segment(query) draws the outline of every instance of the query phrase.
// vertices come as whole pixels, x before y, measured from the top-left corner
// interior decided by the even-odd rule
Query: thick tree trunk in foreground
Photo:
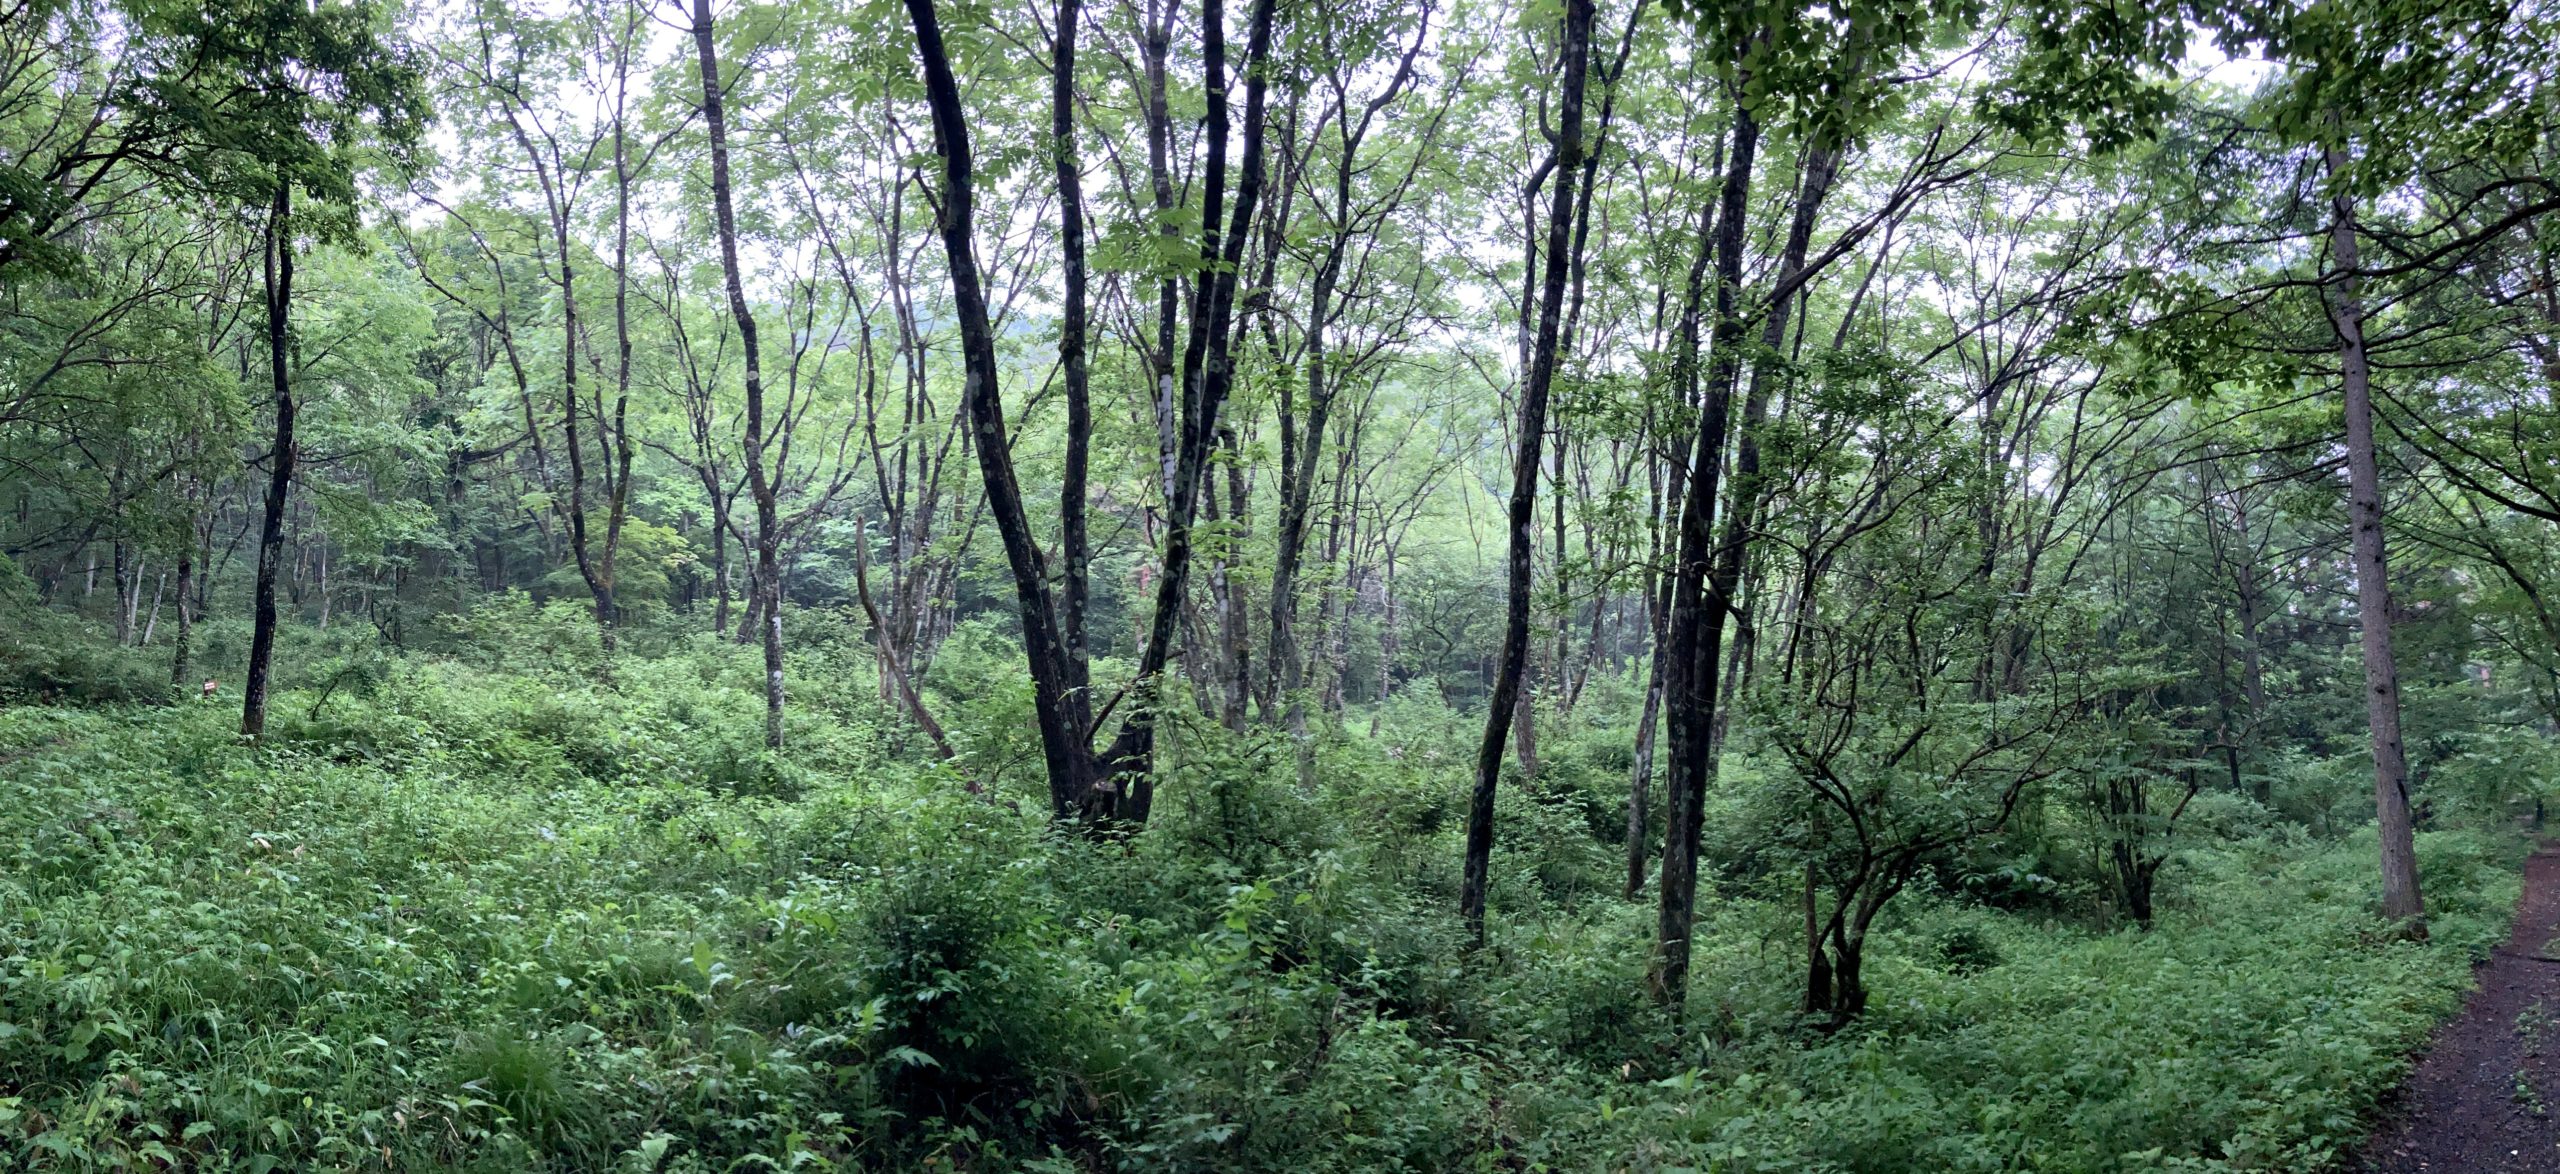
[[[1567,0],[1562,32],[1561,93],[1544,264],[1535,335],[1524,380],[1514,462],[1514,482],[1508,506],[1509,560],[1505,635],[1479,750],[1467,824],[1460,911],[1475,942],[1482,944],[1496,795],[1505,747],[1510,738],[1527,659],[1536,490],[1541,474],[1541,453],[1549,395],[1554,380],[1566,282],[1571,269],[1576,182],[1581,177],[1583,112],[1594,7],[1591,0]]]
[[[764,463],[765,429],[761,368],[755,321],[744,295],[732,197],[723,94],[720,86],[708,0],[694,0],[692,30],[703,89],[703,108],[711,156],[712,191],[727,297],[739,331],[744,368],[745,448],[749,487],[756,514],[755,564],[750,587],[751,603],[762,642],[765,676],[767,748],[780,750],[783,742],[784,672],[780,627],[779,521],[774,487]]]
[[[2380,479],[2357,268],[2358,255],[2353,197],[2342,192],[2332,198],[2331,255],[2337,274],[2329,294],[2329,311],[2338,341],[2344,399],[2353,561],[2356,572],[2361,645],[2374,764],[2382,880],[2382,914],[2422,938],[2425,933],[2423,906],[2414,856],[2413,835],[2390,624],[2391,608]],[[2333,179],[2346,166],[2343,151],[2331,150],[2327,162]]]
[[[269,224],[265,263],[268,338],[276,416],[270,471],[261,525],[253,603],[253,636],[243,687],[242,735],[255,740],[263,734],[277,621],[276,595],[284,543],[285,510],[294,470],[296,408],[291,389],[289,317],[293,271],[290,229],[290,182],[279,179]]]

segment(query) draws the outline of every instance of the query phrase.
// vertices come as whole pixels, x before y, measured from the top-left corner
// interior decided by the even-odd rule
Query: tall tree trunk
[[[2234,735],[2229,752],[2236,767],[2242,742],[2254,742],[2258,728],[2268,717],[2261,634],[2265,602],[2256,547],[2252,538],[2245,489],[2235,489],[2231,497],[2232,557],[2242,659],[2242,683],[2248,709],[2243,735]],[[2272,797],[2267,779],[2262,773],[2250,792],[2261,805],[2270,802]]]
[[[1087,318],[1085,223],[1074,116],[1076,40],[1080,18],[1080,0],[1058,0],[1053,47],[1051,126],[1054,171],[1059,203],[1059,234],[1064,287],[1058,355],[1066,403],[1067,431],[1060,496],[1062,561],[1061,624],[1067,687],[1080,697],[1089,690],[1089,658],[1085,635],[1089,588],[1089,556],[1087,486],[1092,432],[1086,350]]]
[[[1631,901],[1640,894],[1648,873],[1650,811],[1649,794],[1655,759],[1655,736],[1662,696],[1661,662],[1658,655],[1648,663],[1646,687],[1641,707],[1630,773],[1630,792],[1625,814],[1625,849],[1624,896]],[[1658,647],[1660,641],[1661,625],[1650,625]]]
[[[715,634],[725,633],[729,626],[731,577],[727,545],[727,524],[716,515],[711,522],[714,603],[712,630]],[[726,513],[715,491],[712,497],[714,508]]]
[[[1686,502],[1687,453],[1681,449],[1687,433],[1675,430],[1665,437],[1663,488],[1653,518],[1655,533],[1647,593],[1649,643],[1652,648],[1631,773],[1627,823],[1626,895],[1632,900],[1642,889],[1646,875],[1650,817],[1649,804],[1666,676],[1664,651],[1668,646],[1669,619],[1676,574],[1662,571],[1664,553],[1677,554],[1676,529]],[[1678,413],[1672,418],[1693,426],[1684,415],[1697,409],[1700,334],[1708,269],[1715,255],[1715,203],[1701,211],[1696,248],[1688,272],[1675,332],[1671,386],[1680,396]],[[1715,169],[1722,171],[1724,146],[1718,142]]]
[[[1095,793],[1094,816],[1104,821],[1143,821],[1153,798],[1150,781],[1159,717],[1156,697],[1176,632],[1191,563],[1193,520],[1218,432],[1218,415],[1232,385],[1233,308],[1243,257],[1265,176],[1263,151],[1274,0],[1256,0],[1250,12],[1247,53],[1242,69],[1246,90],[1241,164],[1232,219],[1223,234],[1219,231],[1229,127],[1225,39],[1217,0],[1205,0],[1202,11],[1205,70],[1210,89],[1205,130],[1202,267],[1195,289],[1183,364],[1185,404],[1153,617],[1130,687],[1134,708],[1100,759],[1106,774]]]
[[[568,210],[554,206],[553,215],[555,246],[560,254],[559,286],[562,300],[563,330],[561,413],[565,454],[569,464],[567,526],[573,560],[588,591],[600,632],[609,632],[615,621],[615,607],[611,589],[604,579],[589,531],[586,492],[588,480],[583,443],[580,436],[580,405],[578,399],[578,342],[581,331],[574,289],[574,245],[569,235]]]
[[[218,503],[209,508],[201,509],[195,535],[196,551],[196,592],[192,614],[200,619],[206,612],[210,597],[210,583],[214,571],[213,548],[213,535],[220,508]],[[199,486],[199,492],[209,500],[212,495],[211,486]]]
[[[1478,755],[1466,833],[1460,911],[1473,941],[1482,944],[1496,796],[1502,762],[1519,698],[1528,653],[1535,495],[1541,474],[1541,448],[1556,365],[1566,283],[1571,269],[1576,186],[1582,171],[1584,104],[1594,7],[1592,0],[1566,0],[1561,37],[1559,124],[1552,163],[1553,195],[1549,209],[1543,282],[1520,408],[1512,490],[1508,507],[1509,551],[1505,634]]]
[[[1180,283],[1169,263],[1176,253],[1179,234],[1176,197],[1170,162],[1171,121],[1168,94],[1169,39],[1175,12],[1174,0],[1147,0],[1143,41],[1150,184],[1167,268],[1157,284],[1154,420],[1158,446],[1158,490],[1169,507],[1172,498],[1177,446],[1177,390],[1176,341],[1180,307]]]
[[[627,516],[634,449],[627,420],[633,353],[629,317],[629,237],[631,173],[628,152],[627,106],[630,41],[635,28],[628,22],[616,42],[614,127],[615,237],[615,279],[614,308],[616,349],[615,400],[610,427],[613,442],[607,474],[608,512],[605,538],[598,559],[598,598],[602,645],[609,671],[622,620],[617,589],[617,556]],[[600,434],[608,429],[601,418],[597,423]]]
[[[984,284],[974,256],[974,163],[967,119],[933,0],[905,0],[916,38],[944,181],[940,223],[964,367],[964,401],[990,516],[995,522],[1014,580],[1055,818],[1103,831],[1143,822],[1152,796],[1146,775],[1154,760],[1157,688],[1182,618],[1193,524],[1221,404],[1231,383],[1229,329],[1244,238],[1262,182],[1262,131],[1273,0],[1256,0],[1245,69],[1247,84],[1244,160],[1232,229],[1221,235],[1228,119],[1224,30],[1215,0],[1203,5],[1204,62],[1209,82],[1203,182],[1203,249],[1183,367],[1184,410],[1170,490],[1156,606],[1129,690],[1132,708],[1106,752],[1093,753],[1090,699],[1074,683],[1058,612],[1050,596],[1046,563],[1027,514],[1011,456]]]
[[[114,627],[116,642],[121,646],[132,642],[139,592],[140,571],[132,543],[119,539],[111,543],[112,583],[114,594]]]
[[[1221,427],[1218,447],[1229,455],[1224,463],[1228,494],[1225,507],[1220,508],[1215,477],[1203,490],[1203,501],[1209,521],[1221,531],[1216,557],[1210,561],[1210,592],[1217,619],[1219,696],[1221,724],[1239,734],[1247,727],[1247,702],[1251,694],[1250,623],[1234,574],[1239,561],[1236,554],[1249,522],[1243,476],[1243,461],[1233,429]]]
[[[1302,565],[1317,473],[1341,380],[1331,368],[1328,330],[1336,313],[1336,292],[1359,225],[1352,187],[1363,166],[1360,152],[1372,125],[1371,118],[1388,107],[1412,79],[1420,35],[1384,89],[1366,105],[1367,114],[1354,119],[1346,108],[1323,214],[1331,226],[1323,258],[1316,266],[1304,312],[1304,373],[1306,400],[1303,443],[1291,409],[1289,380],[1280,382],[1279,524],[1275,538],[1269,603],[1267,651],[1260,702],[1266,722],[1277,710],[1304,750],[1304,706],[1294,696],[1305,684],[1305,654],[1295,630],[1298,605],[1296,579]],[[1280,250],[1274,247],[1265,263],[1275,262]]]
[[[292,394],[289,324],[293,270],[290,213],[290,181],[279,176],[267,230],[264,271],[269,355],[276,415],[268,481],[261,524],[253,602],[253,634],[243,687],[242,735],[255,740],[263,734],[278,619],[276,596],[283,552],[285,513],[294,470],[296,405]]]
[[[1721,456],[1740,367],[1743,324],[1737,311],[1748,197],[1760,127],[1746,107],[1734,115],[1732,151],[1720,194],[1716,235],[1716,320],[1707,383],[1692,441],[1687,495],[1681,509],[1670,613],[1663,647],[1665,724],[1668,735],[1666,832],[1658,894],[1657,942],[1648,982],[1656,1000],[1677,1009],[1685,1002],[1704,798],[1708,782],[1724,624],[1733,590],[1711,532],[1717,504]]]
[[[939,228],[951,281],[964,370],[963,405],[969,417],[971,445],[984,483],[987,510],[995,522],[1014,580],[1027,664],[1033,684],[1035,714],[1050,784],[1053,817],[1066,821],[1079,813],[1095,780],[1086,725],[1076,720],[1079,692],[1071,687],[1067,658],[1047,582],[1045,560],[1033,534],[1010,453],[991,324],[973,246],[974,170],[970,133],[933,0],[905,0],[917,42],[944,180]]]
[[[1736,631],[1726,662],[1708,742],[1707,782],[1712,783],[1728,726],[1749,666],[1751,631],[1746,558],[1750,534],[1757,524],[1762,495],[1759,474],[1759,437],[1768,417],[1770,388],[1797,297],[1791,292],[1765,308],[1759,350],[1752,363],[1735,446],[1734,477],[1714,573],[1717,597],[1733,602]],[[1840,164],[1840,148],[1816,141],[1804,148],[1789,231],[1773,285],[1782,290],[1796,285],[1808,259],[1811,238]]]
[[[2356,572],[2361,646],[2374,765],[2384,917],[2422,939],[2425,935],[2424,910],[2414,854],[2413,832],[2391,630],[2391,609],[2381,486],[2359,286],[2355,207],[2342,175],[2347,163],[2343,151],[2330,149],[2326,162],[2333,181],[2341,185],[2332,199],[2331,249],[2336,274],[2329,292],[2329,311],[2338,341],[2344,399],[2353,559]]]
[[[156,629],[157,619],[167,592],[168,582],[168,573],[164,570],[157,577],[150,607],[141,627],[141,631],[137,640],[137,646],[148,646]]]
[[[765,423],[761,370],[755,320],[744,294],[731,189],[723,90],[719,81],[709,0],[694,0],[692,31],[703,89],[703,109],[711,156],[712,192],[727,298],[739,331],[744,368],[745,450],[749,488],[756,514],[755,567],[751,588],[764,652],[767,747],[778,751],[783,745],[784,671],[779,612],[781,577],[778,561],[779,529],[775,488],[765,466]]]

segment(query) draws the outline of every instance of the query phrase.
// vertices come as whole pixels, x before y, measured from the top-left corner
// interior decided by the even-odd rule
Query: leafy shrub
[[[168,662],[165,654],[117,646],[103,627],[32,603],[13,603],[0,595],[0,703],[108,704],[166,700],[170,695]],[[14,567],[14,561],[0,557],[0,563]]]
[[[1037,880],[1037,853],[1025,854],[1017,831],[981,804],[946,800],[915,806],[902,836],[904,853],[874,868],[862,889],[855,998],[877,1008],[869,1039],[874,1081],[896,1111],[911,1117],[956,1120],[971,1112],[985,1115],[1060,1077],[1068,1066],[1067,1030],[1073,1001],[1044,926],[1050,924]]]

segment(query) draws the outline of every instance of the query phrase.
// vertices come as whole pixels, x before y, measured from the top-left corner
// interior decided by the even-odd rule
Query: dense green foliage
[[[1539,791],[1505,812],[1492,948],[1464,956],[1446,910],[1455,883],[1457,764],[1410,765],[1465,721],[1432,700],[1408,700],[1328,750],[1312,794],[1277,747],[1197,729],[1158,827],[1128,846],[1054,835],[1033,795],[994,803],[895,753],[868,687],[808,694],[787,771],[761,760],[753,657],[716,643],[621,661],[612,690],[591,683],[592,629],[576,615],[487,615],[449,657],[382,657],[352,681],[285,694],[264,750],[237,745],[224,706],[13,708],[0,718],[0,1087],[0,1151],[40,1166],[736,1169],[737,1161],[976,1168],[1962,1170],[2312,1169],[2336,1154],[2505,925],[2519,840],[2484,830],[2422,835],[2435,935],[2423,946],[2373,932],[2370,833],[2323,840],[2234,796],[2166,875],[2160,924],[2149,933],[2077,916],[2057,890],[2091,882],[2061,819],[2010,846],[2009,898],[1986,905],[1961,873],[1899,904],[1872,962],[1883,995],[1862,1023],[1830,1037],[1798,1030],[1791,900],[1719,890],[1700,951],[1695,1032],[1678,1038],[1638,994],[1645,912],[1613,892],[1612,862],[1570,790]],[[2285,789],[2295,809],[2353,800],[2357,774],[2309,762]],[[1605,754],[1611,731],[1592,728],[1550,761]]]
[[[2560,7],[2479,0],[1726,3],[1716,0],[0,0],[0,1169],[2305,1171],[2337,1166],[2505,924],[2560,753]]]

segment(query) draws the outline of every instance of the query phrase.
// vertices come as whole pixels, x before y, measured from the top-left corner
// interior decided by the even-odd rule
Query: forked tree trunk
[[[970,446],[980,467],[989,514],[995,521],[1015,584],[1027,665],[1033,685],[1035,715],[1050,783],[1053,817],[1071,819],[1092,786],[1094,771],[1086,725],[1076,720],[1083,694],[1073,688],[1048,581],[1046,561],[1034,537],[1010,453],[991,323],[974,249],[974,167],[970,135],[933,0],[905,0],[917,42],[944,180],[939,221],[952,287],[964,369],[963,402],[970,422]]]
[[[1262,180],[1262,130],[1272,18],[1272,0],[1255,3],[1245,69],[1247,92],[1243,171],[1231,230],[1221,234],[1228,125],[1224,32],[1216,3],[1202,7],[1203,56],[1209,83],[1202,182],[1203,250],[1183,368],[1184,409],[1172,478],[1155,608],[1128,694],[1130,711],[1106,751],[1094,753],[1091,699],[1076,682],[1041,548],[1026,511],[1011,457],[992,328],[974,249],[974,162],[966,115],[933,0],[905,0],[916,38],[944,181],[940,224],[964,366],[964,402],[991,518],[995,522],[1014,581],[1055,818],[1102,832],[1143,823],[1152,797],[1146,777],[1155,757],[1157,690],[1182,617],[1193,520],[1222,402],[1231,383],[1229,328],[1242,249]],[[1084,510],[1079,501],[1061,501],[1062,511]],[[1061,71],[1072,71],[1072,44]]]
[[[1232,386],[1233,312],[1245,248],[1264,181],[1266,105],[1274,0],[1256,0],[1250,12],[1247,52],[1243,66],[1245,101],[1241,164],[1231,221],[1220,231],[1229,126],[1225,40],[1218,0],[1210,0],[1202,7],[1203,57],[1211,92],[1205,124],[1202,269],[1195,287],[1183,361],[1183,412],[1153,618],[1129,691],[1133,708],[1099,759],[1100,771],[1086,817],[1102,823],[1143,821],[1153,798],[1150,780],[1160,718],[1157,696],[1178,627],[1193,554],[1193,522],[1217,435],[1219,414]]]

